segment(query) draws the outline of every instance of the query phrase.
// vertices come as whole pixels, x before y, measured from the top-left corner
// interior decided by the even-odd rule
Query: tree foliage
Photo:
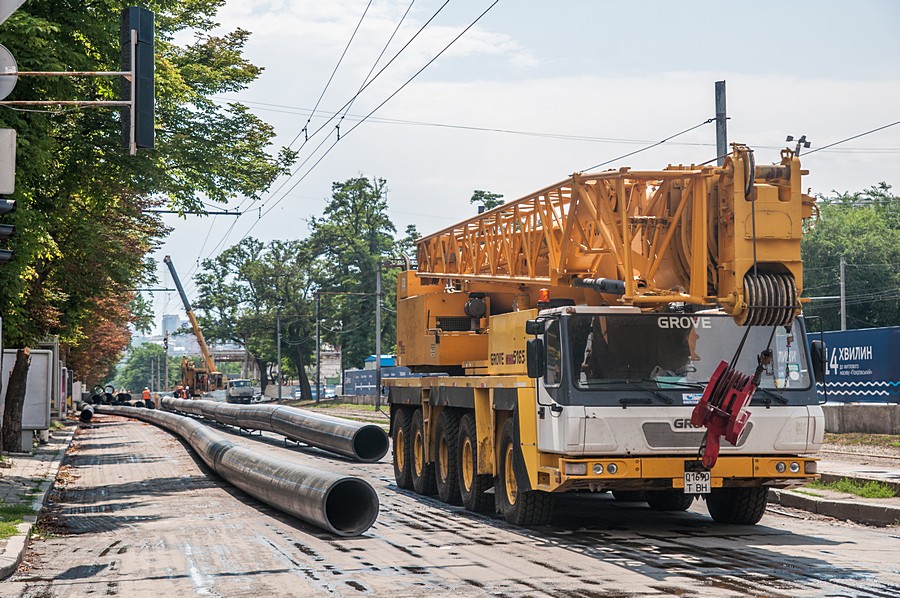
[[[124,389],[137,394],[145,387],[155,391],[161,388],[165,381],[165,372],[163,365],[166,361],[164,347],[151,343],[145,343],[129,351],[125,362],[117,373],[114,384],[118,388]],[[170,385],[176,383],[180,378],[180,358],[170,355],[167,360],[168,366],[168,378]]]
[[[470,204],[477,204],[479,213],[489,210],[504,204],[503,195],[481,190],[475,190],[470,200]]]
[[[195,277],[199,298],[195,303],[204,332],[211,338],[245,345],[265,365],[276,362],[275,321],[281,317],[283,370],[299,376],[303,395],[309,397],[310,385],[304,370],[314,363],[316,342],[316,299],[318,295],[320,342],[341,348],[344,367],[360,367],[375,348],[375,292],[378,269],[382,267],[382,346],[385,353],[391,352],[395,343],[395,293],[397,265],[403,254],[410,254],[419,235],[414,226],[407,227],[405,238],[394,240],[395,227],[387,214],[387,188],[385,180],[358,177],[332,184],[332,194],[321,216],[310,220],[311,235],[305,240],[262,242],[251,238],[245,239],[203,263],[203,270]]]
[[[18,134],[15,210],[10,222],[16,226],[15,260],[0,270],[0,311],[4,319],[4,344],[15,347],[29,346],[49,335],[57,335],[74,360],[76,374],[89,379],[107,369],[115,351],[129,343],[128,325],[140,323],[146,314],[132,289],[153,281],[154,266],[145,259],[169,230],[146,209],[166,204],[180,211],[200,209],[202,198],[222,202],[238,195],[257,198],[293,159],[294,154],[284,149],[274,157],[267,151],[274,130],[238,104],[218,105],[209,96],[242,89],[261,72],[241,55],[249,34],[242,30],[218,34],[215,13],[225,0],[151,0],[142,4],[156,13],[156,148],[131,157],[121,149],[119,113],[105,108],[23,111],[0,106],[0,127],[14,128]],[[0,27],[0,42],[12,51],[22,71],[116,71],[120,69],[119,16],[129,1],[60,2],[55,0],[29,0]],[[21,77],[9,100],[119,100],[119,80],[107,77]],[[185,45],[176,44],[175,35],[192,41]]]
[[[840,259],[845,259],[845,290],[848,328],[862,328],[900,325],[900,198],[891,194],[891,187],[884,182],[863,192],[835,194],[831,197],[819,197],[820,218],[814,228],[805,235],[802,244],[802,254],[804,262],[804,295],[811,297],[838,297],[840,293]],[[822,317],[826,330],[840,329],[839,299],[813,300],[803,308],[806,314]]]

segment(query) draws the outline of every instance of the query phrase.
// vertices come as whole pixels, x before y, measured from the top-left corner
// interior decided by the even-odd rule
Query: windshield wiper
[[[652,399],[648,398],[622,398],[618,401],[622,406],[624,410],[629,405],[648,405],[652,404]]]
[[[623,384],[637,387],[638,389],[649,393],[660,399],[666,404],[673,405],[673,400],[664,394],[654,389],[646,387],[643,383],[646,380],[622,379],[606,379],[604,380],[593,380],[587,383],[582,383],[588,386],[597,386],[617,384]],[[619,402],[625,407],[629,404],[650,404],[649,399],[632,399],[622,398]]]
[[[773,397],[783,405],[787,405],[790,401],[782,395],[765,388],[757,388],[755,392],[763,392],[766,396],[764,403],[767,408],[771,405]]]

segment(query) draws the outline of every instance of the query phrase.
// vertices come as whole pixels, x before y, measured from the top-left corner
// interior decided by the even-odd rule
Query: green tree
[[[282,340],[282,371],[297,376],[308,398],[310,386],[305,370],[315,349],[314,290],[313,276],[320,264],[303,241],[273,241],[266,245],[253,238],[248,238],[222,252],[219,256],[204,261],[202,270],[195,278],[199,297],[195,303],[201,326],[209,338],[238,343],[246,347],[256,359],[260,370],[263,389],[268,385],[268,365],[277,363],[276,322],[280,319]]]
[[[15,260],[0,270],[0,302],[6,346],[21,347],[9,385],[4,416],[4,448],[15,448],[28,367],[28,347],[49,334],[58,334],[67,351],[81,352],[80,373],[97,370],[86,345],[99,327],[112,323],[127,337],[127,325],[139,321],[140,313],[130,312],[125,316],[98,298],[112,296],[127,305],[135,298],[130,289],[152,280],[153,268],[146,258],[167,231],[158,218],[144,211],[164,203],[183,211],[199,209],[201,197],[220,202],[238,195],[258,197],[295,157],[283,149],[275,158],[266,151],[274,132],[239,104],[218,105],[209,96],[242,89],[261,72],[241,56],[249,33],[241,30],[213,35],[215,13],[225,0],[158,0],[144,3],[156,13],[157,148],[132,157],[121,150],[118,121],[106,108],[71,111],[0,111],[0,125],[18,130],[17,210],[11,217],[17,228]],[[51,0],[29,0],[0,27],[0,42],[11,50],[22,70],[114,71],[119,69],[119,14],[128,2],[114,0],[64,4]],[[21,79],[9,99],[118,99],[119,81],[110,78],[30,77]],[[181,47],[174,42],[176,34],[193,34],[193,41]]]
[[[470,204],[474,204],[478,205],[478,213],[490,210],[504,204],[503,195],[481,190],[475,190],[470,200]]]
[[[129,390],[137,399],[141,390],[146,387],[154,391],[161,388],[165,380],[165,372],[163,364],[165,360],[164,347],[151,343],[145,343],[129,351],[125,362],[118,370],[114,382],[115,387]],[[168,377],[170,384],[180,379],[180,359],[170,355],[168,359]]]
[[[836,297],[840,295],[840,258],[845,259],[845,280],[848,328],[862,328],[900,325],[900,199],[891,193],[891,187],[884,182],[863,192],[835,194],[831,197],[820,197],[818,203],[820,217],[814,228],[805,234],[802,243],[802,255],[804,263],[804,295],[810,297]],[[840,329],[839,299],[813,300],[804,306],[804,312],[809,315],[822,317],[826,330]]]
[[[397,230],[387,214],[387,186],[385,180],[356,177],[332,185],[332,195],[321,217],[310,220],[310,247],[321,263],[315,279],[319,290],[330,293],[322,297],[324,337],[329,343],[341,348],[345,367],[362,367],[365,358],[375,352],[375,289],[378,270],[382,269],[383,312],[382,323],[382,350],[386,352],[395,344],[395,304],[396,268],[383,268],[384,263],[395,260],[397,254],[393,235]]]

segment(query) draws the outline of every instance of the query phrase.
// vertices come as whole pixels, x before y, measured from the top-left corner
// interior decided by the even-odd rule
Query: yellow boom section
[[[565,180],[418,240],[418,275],[425,285],[445,280],[479,290],[499,283],[534,298],[537,287],[564,288],[568,297],[584,279],[612,279],[624,282],[624,296],[585,291],[587,303],[636,305],[647,308],[673,302],[721,306],[741,324],[787,324],[798,312],[802,278],[800,251],[802,220],[810,215],[813,199],[802,194],[800,161],[791,150],[783,150],[779,165],[755,166],[752,151],[737,144],[723,166],[672,166],[660,171],[633,171],[627,168],[596,173],[577,173]]]

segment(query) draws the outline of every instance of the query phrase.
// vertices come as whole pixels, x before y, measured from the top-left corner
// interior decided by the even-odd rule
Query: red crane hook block
[[[691,423],[695,426],[703,426],[707,428],[705,444],[701,449],[703,466],[711,469],[717,461],[722,435],[731,445],[736,445],[751,414],[745,408],[757,387],[752,378],[731,368],[727,362],[722,361],[716,369],[699,402],[692,412]]]

